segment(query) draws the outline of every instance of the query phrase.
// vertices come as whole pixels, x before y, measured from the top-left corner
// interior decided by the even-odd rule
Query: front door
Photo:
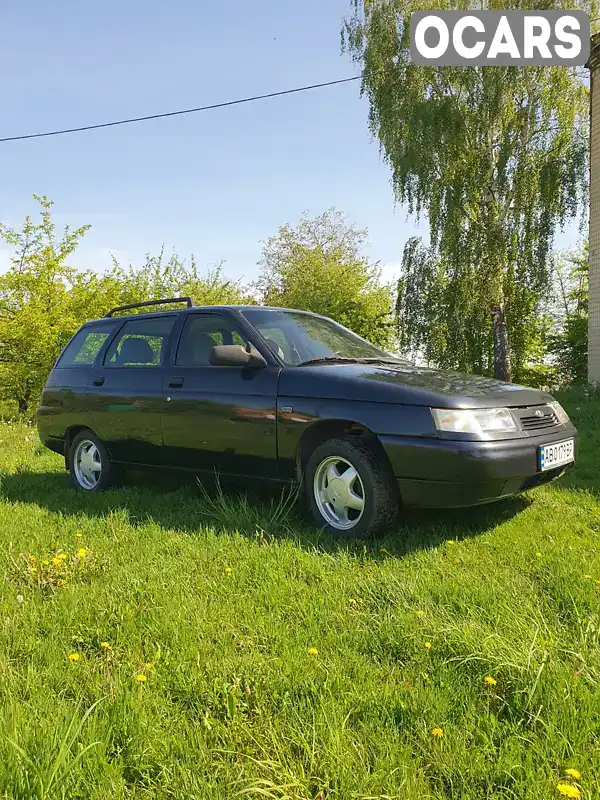
[[[91,427],[106,444],[113,461],[130,464],[151,465],[160,464],[162,451],[161,411],[164,404],[163,389],[164,362],[167,356],[169,338],[177,316],[163,313],[154,317],[143,317],[125,322],[107,349],[102,364],[95,367],[91,376],[91,387],[89,416]]]
[[[174,365],[164,376],[165,403],[162,424],[165,464],[203,472],[264,477],[277,477],[276,401],[279,367],[273,363],[265,368],[249,370],[237,367],[211,366],[209,360],[213,346],[217,344],[247,344],[232,312],[199,312],[187,314],[175,356]]]

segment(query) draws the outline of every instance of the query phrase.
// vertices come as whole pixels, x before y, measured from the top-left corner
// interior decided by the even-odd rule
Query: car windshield
[[[240,312],[261,334],[272,351],[280,357],[286,365],[293,366],[321,361],[369,360],[378,361],[402,361],[376,347],[344,327],[328,319],[307,313],[255,307],[244,309]]]

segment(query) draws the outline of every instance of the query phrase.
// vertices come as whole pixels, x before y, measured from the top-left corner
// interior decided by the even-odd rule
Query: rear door
[[[164,313],[154,316],[143,316],[125,321],[106,349],[102,364],[94,368],[91,381],[92,385],[89,414],[91,427],[106,444],[113,460],[127,464],[156,465],[161,463],[162,436],[161,431],[161,411],[163,404],[163,378],[170,337],[178,315]]]
[[[277,477],[276,407],[277,384],[280,368],[270,354],[266,353],[269,362],[267,368],[251,370],[234,367],[212,366],[209,362],[212,347],[217,344],[247,344],[247,335],[233,312],[187,312],[172,366],[165,374],[163,387],[166,399],[162,422],[165,462],[170,465],[204,472],[261,477]]]
[[[61,452],[66,433],[71,427],[90,426],[90,395],[94,365],[101,356],[103,348],[114,334],[120,323],[116,319],[86,324],[74,335],[62,353],[50,374],[44,388],[38,414],[38,427],[42,441]]]

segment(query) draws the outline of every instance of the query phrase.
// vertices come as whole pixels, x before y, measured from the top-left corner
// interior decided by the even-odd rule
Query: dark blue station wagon
[[[387,527],[401,506],[453,507],[474,505],[500,499],[558,478],[574,462],[579,436],[562,407],[548,393],[490,379],[417,366],[383,351],[331,320],[308,312],[255,306],[197,307],[186,297],[184,309],[164,310],[182,298],[114,309],[104,318],[86,323],[71,339],[48,377],[38,414],[39,435],[46,446],[63,455],[74,487],[90,493],[106,489],[127,468],[147,467],[278,483],[298,482],[314,519],[321,528],[350,537],[371,535]],[[153,310],[125,314],[142,305]]]

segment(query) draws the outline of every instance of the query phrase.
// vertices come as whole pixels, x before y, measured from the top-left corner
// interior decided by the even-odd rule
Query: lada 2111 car
[[[418,366],[383,351],[328,318],[301,311],[255,306],[195,307],[189,297],[184,308],[175,309],[178,298],[112,309],[104,318],[85,323],[66,346],[47,379],[38,413],[38,429],[43,444],[64,456],[74,487],[90,493],[106,489],[125,468],[149,467],[285,483],[297,480],[317,526],[352,538],[373,534],[389,524],[400,506],[443,507],[471,506],[503,498],[558,478],[575,459],[579,435],[560,404],[543,391],[464,374]],[[122,314],[142,306],[152,308],[160,303],[164,309]]]

